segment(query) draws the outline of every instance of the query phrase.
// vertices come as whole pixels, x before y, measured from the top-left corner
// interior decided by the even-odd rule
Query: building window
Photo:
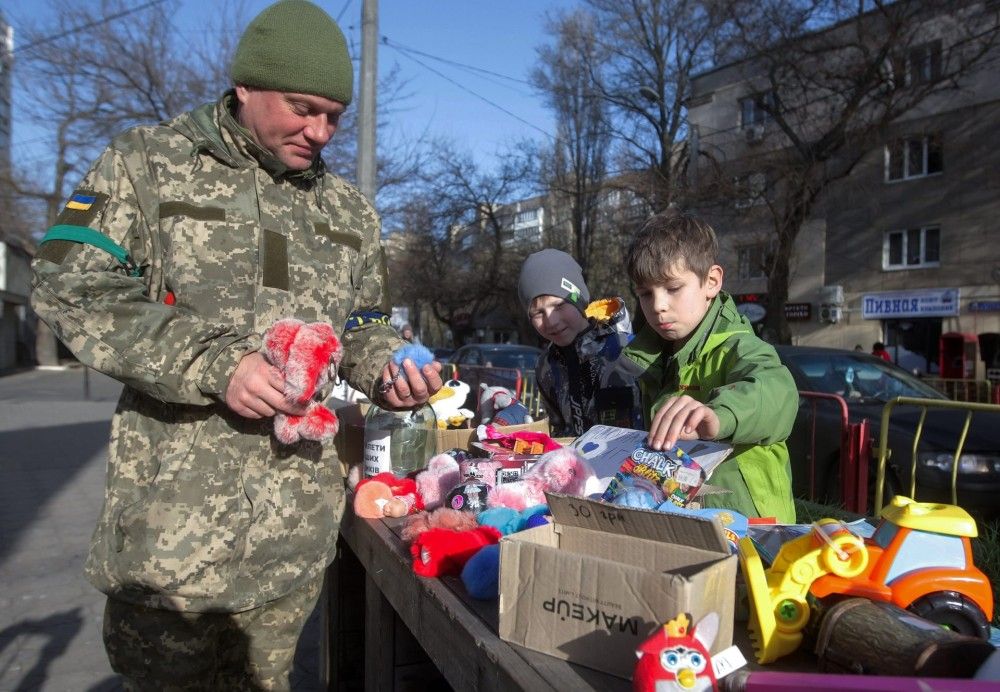
[[[941,67],[942,47],[941,40],[939,39],[911,47],[906,55],[905,66],[905,85],[910,85],[931,83],[941,78]]]
[[[883,270],[895,270],[928,267],[936,267],[940,265],[940,229],[936,227],[923,227],[889,232],[885,234],[883,252]]]
[[[769,91],[748,96],[743,98],[739,101],[740,109],[740,125],[742,129],[747,129],[754,126],[761,126],[771,118],[770,112],[772,112],[775,104],[773,92]]]
[[[941,134],[933,134],[899,139],[889,143],[885,148],[885,181],[895,181],[923,177],[939,173],[943,171],[943,147]]]
[[[737,248],[737,278],[741,280],[759,279],[767,276],[765,269],[770,258],[770,249],[768,243],[758,243]]]
[[[541,229],[538,225],[515,228],[514,233],[514,240],[519,243],[534,242],[540,241],[541,237]]]
[[[540,209],[531,209],[533,210],[521,211],[516,214],[514,222],[515,226],[519,226],[525,224],[533,223],[537,221]]]

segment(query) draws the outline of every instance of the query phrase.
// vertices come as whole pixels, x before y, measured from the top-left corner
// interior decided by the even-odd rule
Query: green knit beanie
[[[231,77],[235,84],[285,92],[310,94],[324,97],[347,105],[351,102],[353,90],[353,70],[344,35],[333,19],[323,10],[307,0],[281,0],[267,8],[251,21],[241,38],[232,62]]]

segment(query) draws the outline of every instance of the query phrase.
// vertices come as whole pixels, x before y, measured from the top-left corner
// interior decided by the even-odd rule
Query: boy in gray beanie
[[[631,324],[623,299],[615,298],[590,302],[590,295],[578,263],[567,253],[553,249],[545,249],[529,256],[522,266],[518,286],[519,298],[528,315],[529,320],[540,336],[548,341],[536,367],[536,381],[554,436],[578,436],[597,423],[625,427],[640,427],[642,422],[638,387],[631,376],[618,370],[618,356],[631,337]]]
[[[352,95],[352,67],[342,32],[324,11],[306,0],[283,0],[265,9],[246,29],[232,63],[234,86],[217,100],[158,125],[134,128],[116,137],[89,171],[42,242],[34,261],[33,307],[83,363],[125,384],[112,426],[106,495],[86,565],[87,578],[107,596],[103,634],[110,662],[128,690],[286,690],[298,638],[317,601],[327,567],[333,560],[346,496],[341,466],[333,442],[313,438],[285,444],[275,438],[273,417],[303,415],[311,402],[324,400],[332,388],[314,373],[315,396],[303,403],[290,383],[307,377],[261,355],[263,337],[281,320],[332,327],[343,347],[337,373],[384,409],[419,407],[441,386],[439,363],[418,368],[405,360],[401,378],[391,356],[402,344],[385,313],[388,297],[378,215],[359,190],[327,171],[320,157]],[[317,364],[328,371],[336,359]]]

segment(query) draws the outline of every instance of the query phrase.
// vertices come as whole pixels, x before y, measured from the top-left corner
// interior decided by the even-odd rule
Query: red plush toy
[[[312,398],[318,389],[334,378],[342,356],[341,345],[331,325],[324,323],[305,323],[296,319],[284,319],[277,322],[265,333],[261,353],[269,362],[280,370],[285,378],[284,393],[288,401],[300,404],[309,404],[305,416],[276,415],[274,421],[274,436],[283,443],[292,444],[302,439],[325,441],[331,439],[338,430],[339,422],[334,412]]]
[[[420,576],[435,577],[447,575],[459,575],[467,561],[485,546],[497,543],[502,535],[498,530],[489,526],[480,526],[466,531],[457,531],[441,528],[430,529],[419,535],[410,547],[413,558],[413,571]]]
[[[390,472],[384,472],[359,482],[355,489],[354,510],[356,516],[369,519],[375,519],[385,517],[401,517],[425,509],[417,491],[417,483],[411,478],[397,478]]]

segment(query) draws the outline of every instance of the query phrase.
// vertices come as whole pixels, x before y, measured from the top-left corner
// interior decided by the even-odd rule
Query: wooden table
[[[438,690],[506,692],[513,690],[571,690],[631,691],[631,682],[500,640],[498,633],[498,600],[480,601],[470,598],[459,577],[425,578],[414,574],[409,548],[399,537],[404,519],[365,520],[355,516],[348,501],[338,543],[338,557],[328,572],[324,600],[323,676],[329,690]],[[750,671],[766,669],[755,663],[745,622],[736,622],[734,641],[748,660],[746,668],[720,681],[720,689],[732,691],[744,690],[743,681]],[[805,646],[790,656],[765,667],[770,671],[816,671],[816,656]]]
[[[498,636],[498,602],[471,600],[458,577],[424,578],[413,574],[409,549],[397,536],[403,520],[366,520],[355,517],[349,505],[342,524],[338,558],[328,573],[325,632],[329,632],[327,675],[330,690],[361,689],[376,691],[413,688],[428,689],[426,680],[439,672],[454,691],[466,692],[473,690],[507,692],[511,690],[632,690],[630,682],[502,641]],[[419,643],[433,667],[414,648],[413,638]]]

